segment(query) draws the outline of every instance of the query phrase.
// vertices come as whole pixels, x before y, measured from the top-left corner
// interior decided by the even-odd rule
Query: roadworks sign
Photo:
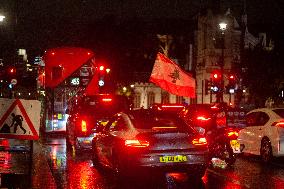
[[[35,100],[11,99],[0,98],[0,138],[22,139],[23,140],[38,140],[39,138],[40,115],[41,105],[39,101]]]

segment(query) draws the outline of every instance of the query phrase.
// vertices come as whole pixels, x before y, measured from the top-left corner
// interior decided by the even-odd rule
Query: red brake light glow
[[[170,127],[152,127],[152,130],[157,130],[155,131],[164,130],[177,129],[177,127],[171,126],[173,127],[168,126]]]
[[[238,132],[236,131],[231,131],[227,133],[228,137],[236,136],[237,137],[238,136]]]
[[[185,106],[179,105],[162,105],[162,108],[183,108]]]
[[[280,120],[282,121],[275,122],[271,125],[273,126],[282,127],[284,128],[284,120]]]
[[[104,69],[104,66],[100,66],[99,69],[101,71],[105,70]]]
[[[125,146],[130,147],[140,147],[144,148],[142,147],[147,147],[149,146],[149,142],[145,140],[129,139],[131,140],[125,140]]]
[[[207,141],[206,138],[202,137],[198,138],[196,138],[192,140],[192,144],[195,145],[201,146],[202,145],[207,145]]]
[[[87,132],[87,124],[85,120],[82,120],[81,123],[81,131],[83,132]]]
[[[111,102],[113,100],[110,98],[103,98],[102,101],[105,102]]]
[[[207,118],[203,116],[199,116],[198,115],[197,120],[203,121],[207,121],[211,119],[212,118]]]
[[[218,109],[218,107],[214,105],[214,106],[211,107],[211,109]]]

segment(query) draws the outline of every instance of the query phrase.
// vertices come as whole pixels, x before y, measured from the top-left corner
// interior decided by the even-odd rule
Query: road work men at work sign
[[[35,140],[39,139],[40,114],[41,106],[40,102],[36,100],[11,99],[0,98],[0,138],[9,138],[16,139],[31,140]]]

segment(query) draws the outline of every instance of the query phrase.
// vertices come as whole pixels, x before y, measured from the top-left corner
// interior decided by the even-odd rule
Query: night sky
[[[124,49],[137,50],[141,49],[141,55],[148,50],[154,50],[151,45],[156,43],[149,35],[157,33],[185,33],[191,28],[186,23],[203,8],[212,2],[213,6],[217,1],[222,3],[222,9],[226,9],[230,6],[232,11],[239,21],[243,6],[243,0],[218,0],[220,1],[208,0],[0,0],[0,10],[6,17],[5,23],[1,25],[1,43],[2,54],[6,55],[13,52],[13,47],[23,48],[27,49],[30,58],[42,53],[47,48],[62,46],[74,46],[87,47],[95,50],[95,53],[99,54],[103,57],[108,57],[110,62],[121,62],[125,61],[121,54],[126,57]],[[284,4],[283,0],[247,0],[248,28],[254,34],[263,31],[267,32],[277,40],[277,45],[283,46],[283,37]]]

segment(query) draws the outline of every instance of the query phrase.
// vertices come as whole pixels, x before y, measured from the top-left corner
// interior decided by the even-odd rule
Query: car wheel
[[[231,144],[226,144],[225,147],[225,155],[226,153],[225,158],[226,156],[225,161],[229,167],[230,166],[231,166],[235,163],[236,159],[235,154],[234,156],[233,150],[230,145]]]
[[[268,138],[267,140],[266,138],[262,140],[261,144],[260,155],[263,162],[267,163],[271,161],[273,156],[272,151],[272,147],[270,142]]]

